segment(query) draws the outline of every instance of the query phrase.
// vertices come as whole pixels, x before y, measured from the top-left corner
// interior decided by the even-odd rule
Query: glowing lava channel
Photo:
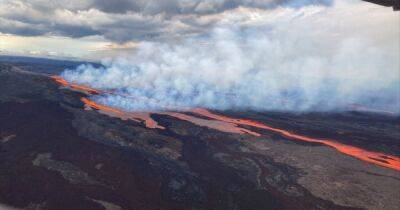
[[[373,152],[352,146],[343,144],[333,140],[325,139],[319,139],[293,133],[282,129],[276,128],[257,122],[249,120],[243,119],[238,119],[232,118],[225,116],[212,113],[205,109],[198,108],[192,110],[192,112],[209,118],[232,123],[254,127],[278,133],[288,138],[300,141],[323,144],[334,148],[340,152],[367,162],[393,169],[400,171],[400,158],[393,156],[377,152]]]
[[[319,139],[297,134],[281,129],[272,127],[262,123],[245,119],[237,119],[213,113],[205,109],[199,108],[186,110],[189,112],[209,118],[207,119],[199,118],[179,112],[156,112],[156,114],[167,115],[182,120],[190,122],[197,125],[210,128],[224,132],[240,134],[248,134],[256,136],[262,136],[258,133],[244,128],[239,127],[239,125],[243,125],[261,129],[278,133],[283,136],[294,140],[306,142],[317,143],[329,146],[344,154],[354,157],[363,161],[400,171],[400,158],[395,156],[387,155],[382,153],[369,151],[353,146],[343,144],[333,140],[325,139]],[[86,98],[81,98],[82,102],[84,103],[86,108],[93,108],[104,114],[120,118],[124,120],[130,119],[138,122],[143,121],[148,128],[166,129],[164,127],[159,125],[156,121],[152,119],[149,112],[129,112],[99,104]],[[61,85],[72,89],[73,90],[84,92],[88,94],[95,94],[108,93],[105,91],[97,90],[83,85],[71,84],[59,76],[52,76],[53,80],[54,80]]]
[[[95,89],[89,87],[84,85],[72,84],[68,83],[66,80],[59,76],[51,76],[52,79],[61,85],[65,87],[70,88],[76,91],[82,92],[90,94],[99,94],[103,93],[102,91]]]
[[[98,110],[102,113],[113,117],[117,117],[125,120],[129,119],[134,121],[139,122],[143,121],[146,127],[150,128],[165,129],[164,127],[160,125],[150,117],[150,113],[146,112],[127,112],[114,108],[96,103],[86,98],[82,98],[81,101],[85,104],[86,108],[92,108]],[[61,77],[59,76],[52,76],[51,78],[59,84],[63,86],[71,89],[76,91],[83,92],[90,95],[97,95],[103,93],[112,93],[110,92],[104,91],[91,88],[83,85],[73,84],[70,83]]]
[[[158,125],[158,123],[150,117],[150,113],[146,112],[126,112],[118,109],[103,105],[95,103],[95,102],[90,100],[86,98],[82,98],[81,100],[85,105],[88,109],[89,107],[94,109],[99,110],[100,113],[108,115],[113,117],[117,117],[123,119],[123,120],[127,120],[129,119],[134,121],[139,122],[143,121],[145,123],[146,127],[150,128],[165,129],[163,126]]]

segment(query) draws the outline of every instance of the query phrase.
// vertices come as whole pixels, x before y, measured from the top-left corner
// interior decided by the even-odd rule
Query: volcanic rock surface
[[[0,70],[0,208],[35,209],[230,209],[397,209],[400,205],[400,175],[398,170],[371,163],[341,152],[334,148],[320,143],[299,141],[276,132],[247,125],[239,125],[242,132],[232,132],[228,130],[214,129],[213,126],[222,126],[217,120],[191,112],[157,113],[148,114],[160,127],[149,128],[142,121],[106,114],[86,104],[81,100],[89,95],[63,87],[48,75],[51,70],[46,68],[43,75],[32,63],[29,68],[13,63],[2,63]],[[333,113],[306,113],[300,114],[271,112],[237,111],[233,110],[221,112],[210,110],[215,114],[241,119],[249,119],[298,134],[321,139],[333,139],[342,144],[387,155],[378,160],[400,157],[400,121],[399,117],[384,114],[357,112]],[[205,120],[190,121],[190,116]]]

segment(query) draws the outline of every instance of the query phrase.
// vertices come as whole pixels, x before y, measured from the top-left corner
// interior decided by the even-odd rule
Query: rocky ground
[[[81,99],[85,94],[62,88],[48,76],[48,69],[42,75],[39,71],[32,72],[33,64],[28,69],[14,63],[1,63],[0,68],[0,204],[0,208],[36,209],[240,209],[397,209],[400,205],[400,175],[399,171],[371,164],[341,153],[333,148],[314,143],[300,142],[266,130],[257,130],[262,136],[228,133],[197,125],[169,116],[158,114],[151,115],[164,129],[149,129],[139,122],[111,117],[94,110],[85,110]],[[292,114],[287,113],[243,111],[226,111],[220,114],[255,120],[314,137],[336,139],[342,143],[399,157],[400,119],[395,116],[356,112]]]

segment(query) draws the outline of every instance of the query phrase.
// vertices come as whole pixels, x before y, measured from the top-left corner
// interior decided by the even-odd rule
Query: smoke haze
[[[62,75],[66,80],[95,88],[111,90],[118,94],[109,94],[94,96],[93,100],[103,104],[132,111],[174,109],[193,107],[205,107],[215,109],[241,109],[299,111],[336,111],[345,109],[353,104],[399,112],[399,67],[399,15],[390,9],[353,1],[338,0],[333,2],[332,6],[310,5],[297,8],[286,8],[280,7],[268,10],[242,8],[221,14],[220,20],[209,32],[184,39],[165,42],[140,42],[132,54],[104,60],[101,68],[84,65],[72,70],[66,70]],[[246,24],[235,25],[235,21],[239,19]]]

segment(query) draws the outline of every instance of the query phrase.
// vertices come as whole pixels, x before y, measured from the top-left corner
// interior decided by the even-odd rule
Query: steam
[[[177,42],[140,42],[134,54],[102,61],[103,67],[98,68],[88,65],[83,65],[73,70],[67,70],[61,75],[68,81],[87,85],[94,88],[113,90],[113,94],[94,96],[94,100],[100,103],[128,110],[152,110],[175,109],[193,107],[205,107],[215,109],[241,109],[303,111],[326,111],[346,109],[351,103],[398,112],[400,103],[399,48],[399,36],[398,15],[389,9],[351,1],[335,1],[332,7],[316,6],[305,6],[298,9],[288,8],[280,8],[262,11],[255,10],[243,11],[239,14],[233,11],[215,24],[211,32]],[[246,19],[239,24],[235,24],[236,19]]]

